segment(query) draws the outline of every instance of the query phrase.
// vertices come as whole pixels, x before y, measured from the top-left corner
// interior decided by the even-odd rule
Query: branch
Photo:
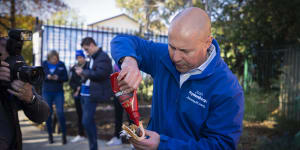
[[[11,29],[4,23],[0,20],[0,26],[4,27],[7,31],[8,30]]]
[[[7,16],[6,18],[4,14],[3,17],[0,13],[0,19],[7,20],[9,21],[10,20]]]

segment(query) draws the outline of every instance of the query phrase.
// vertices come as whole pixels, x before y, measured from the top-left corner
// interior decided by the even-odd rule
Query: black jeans
[[[122,129],[123,111],[124,110],[120,103],[119,103],[117,98],[115,96],[114,98],[115,118],[115,129],[114,136],[117,136],[115,137],[120,138],[120,133]],[[130,125],[131,124],[134,122],[129,119],[129,115],[126,113],[127,115],[127,117]]]
[[[74,97],[76,111],[78,119],[77,121],[79,122],[77,122],[78,128],[78,133],[80,136],[84,136],[84,129],[82,123],[82,108],[80,100],[80,96],[78,96]]]

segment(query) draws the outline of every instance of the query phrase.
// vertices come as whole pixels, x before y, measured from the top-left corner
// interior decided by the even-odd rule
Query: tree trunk
[[[146,16],[146,20],[145,27],[144,31],[149,35],[149,30],[150,16],[150,6],[151,8],[149,0],[147,0],[145,1],[146,5],[146,11],[145,9]]]
[[[15,0],[10,0],[11,4],[10,13],[10,18],[11,28],[15,28],[16,26],[16,22],[15,17],[16,13]]]
[[[188,0],[187,3],[187,7],[193,7],[193,0]]]

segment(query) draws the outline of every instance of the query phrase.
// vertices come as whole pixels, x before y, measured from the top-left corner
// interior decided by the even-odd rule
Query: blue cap
[[[85,58],[85,54],[84,54],[83,50],[76,50],[76,58],[79,56],[81,56]]]

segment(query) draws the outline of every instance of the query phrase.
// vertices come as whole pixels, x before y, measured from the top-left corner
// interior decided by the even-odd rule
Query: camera
[[[8,37],[9,37],[7,41],[6,48],[6,49],[10,56],[22,55],[21,54],[22,49],[23,45],[23,42],[26,41],[31,41],[32,39],[32,32],[28,30],[13,29],[8,32]]]
[[[5,60],[9,65],[10,71],[11,73],[10,78],[11,76],[11,81],[16,80],[20,80],[24,82],[27,82],[33,85],[37,85],[42,84],[45,74],[43,68],[39,66],[27,66],[21,54],[22,49],[24,40],[25,41],[30,41],[32,38],[32,32],[27,30],[24,30],[14,29],[9,31],[8,36],[7,44],[6,45],[6,49],[9,54],[9,57]],[[1,86],[5,86],[5,87],[9,86],[9,83],[2,81],[1,82]]]
[[[22,57],[20,56],[10,56],[7,60],[7,61],[10,66],[9,66],[11,73],[11,81],[16,80],[20,80],[24,82],[27,82],[33,85],[37,85],[42,84],[42,83],[44,79],[44,71],[42,67],[38,66],[27,66]]]

